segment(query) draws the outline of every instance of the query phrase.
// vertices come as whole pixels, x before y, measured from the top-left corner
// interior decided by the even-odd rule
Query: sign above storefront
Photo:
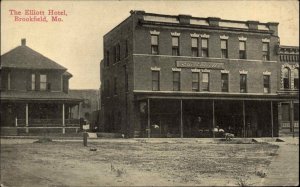
[[[176,64],[178,68],[192,68],[209,69],[224,69],[224,64],[222,63],[206,62],[189,61],[176,61]]]

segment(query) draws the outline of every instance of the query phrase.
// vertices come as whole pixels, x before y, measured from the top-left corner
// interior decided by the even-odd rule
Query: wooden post
[[[80,102],[78,105],[78,118],[79,120],[81,116],[80,115]]]
[[[213,122],[213,138],[215,138],[215,134],[214,130],[215,126],[215,111],[214,100],[212,100],[212,108]]]
[[[181,138],[183,138],[183,118],[182,103],[182,98],[180,101],[180,128]]]
[[[243,124],[244,128],[243,126],[244,130],[244,139],[246,136],[246,127],[245,114],[245,103],[244,99],[242,103],[243,107]]]
[[[150,138],[151,131],[150,126],[150,101],[148,97],[147,102],[147,107],[148,111],[147,109],[148,115],[147,113],[148,117],[148,138]]]
[[[28,103],[26,103],[26,117],[25,115],[26,121],[26,133],[29,133],[28,125],[29,126],[28,120],[29,122],[28,115]]]
[[[271,109],[270,107],[271,115],[271,120],[272,134],[272,139],[274,136],[274,131],[273,127],[274,129],[273,115],[273,102],[271,101],[270,105]]]
[[[65,105],[63,102],[62,107],[62,127],[63,125],[62,129],[62,133],[65,134]]]
[[[18,124],[18,120],[16,116],[15,118],[15,125],[17,128]]]

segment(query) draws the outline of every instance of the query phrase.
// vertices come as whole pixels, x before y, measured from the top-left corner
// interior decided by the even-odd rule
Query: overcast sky
[[[69,72],[73,74],[73,78],[70,79],[70,89],[98,89],[100,85],[99,74],[99,63],[103,56],[103,35],[109,31],[123,20],[130,15],[130,10],[143,10],[147,12],[176,15],[181,14],[187,14],[197,17],[219,17],[223,19],[228,19],[245,21],[250,20],[257,20],[261,22],[279,22],[279,33],[281,45],[290,45],[299,46],[299,5],[297,0],[257,1],[185,1],[180,1],[75,1],[44,1],[40,2],[32,1],[1,1],[1,55],[14,48],[20,45],[21,38],[26,38],[28,46],[67,68]],[[21,10],[23,14],[26,9],[48,12],[48,9],[66,10],[67,16],[62,16],[64,22],[53,22],[48,18],[48,23],[40,22],[18,22],[14,21],[16,15],[10,15],[9,9]]]

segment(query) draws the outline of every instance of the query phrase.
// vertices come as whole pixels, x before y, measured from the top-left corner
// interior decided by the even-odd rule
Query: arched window
[[[282,74],[283,72],[283,88],[285,89],[289,89],[290,87],[290,79],[289,81],[290,77],[290,70],[288,68],[284,68]]]
[[[294,72],[294,89],[299,89],[299,69],[297,68],[295,68],[293,74]]]

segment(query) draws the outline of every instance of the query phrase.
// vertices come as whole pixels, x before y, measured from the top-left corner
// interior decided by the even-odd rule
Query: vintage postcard
[[[1,187],[80,186],[94,187],[103,186],[299,186],[299,2],[295,0],[212,1],[206,0],[146,0],[58,1],[13,1],[3,0],[1,6],[0,125],[1,129]]]

